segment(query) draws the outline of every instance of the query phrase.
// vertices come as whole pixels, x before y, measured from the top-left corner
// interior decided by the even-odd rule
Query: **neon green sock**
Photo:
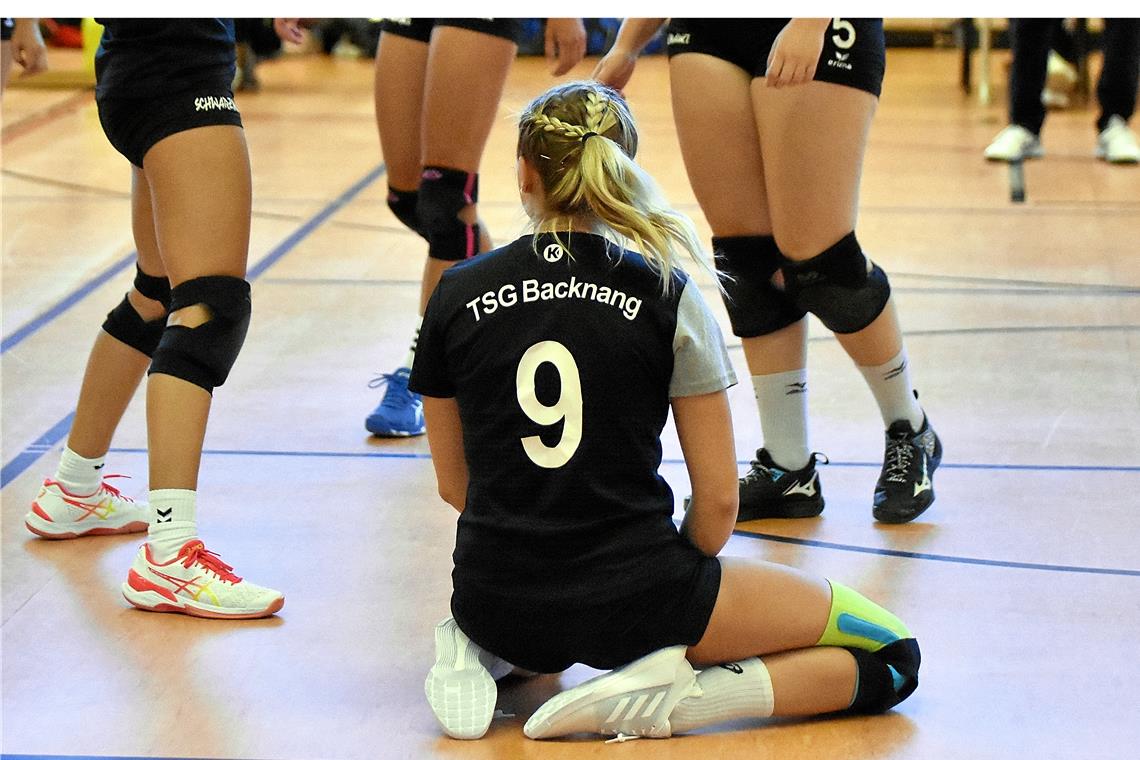
[[[833,581],[829,580],[832,591],[832,601],[827,625],[816,646],[852,647],[874,652],[900,639],[912,638],[912,634],[897,617],[852,589]]]

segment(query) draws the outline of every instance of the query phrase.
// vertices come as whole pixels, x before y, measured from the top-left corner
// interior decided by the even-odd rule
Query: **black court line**
[[[385,164],[381,163],[370,171],[280,243],[253,267],[248,270],[246,279],[251,282],[293,249],[333,214],[347,204],[358,194],[384,174],[386,170]],[[74,409],[0,469],[0,490],[35,463],[45,452],[65,438],[69,430],[75,414]],[[59,316],[115,272],[104,272],[100,277],[90,282],[31,323],[35,328],[19,336],[18,342]],[[121,268],[133,262],[133,255],[115,265]],[[4,351],[8,348],[8,339],[4,339]]]

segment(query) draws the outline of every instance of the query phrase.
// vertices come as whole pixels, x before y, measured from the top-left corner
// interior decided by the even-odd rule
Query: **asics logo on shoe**
[[[92,504],[85,503],[81,501],[69,499],[65,497],[63,501],[72,506],[85,512],[76,522],[82,521],[93,515],[101,520],[107,520],[115,511],[113,500],[109,498]]]
[[[739,675],[743,674],[743,668],[739,664],[732,662],[728,663],[722,663],[718,666]]]
[[[208,581],[204,583],[199,582],[200,575],[188,580],[168,575],[151,568],[150,573],[173,585],[176,594],[183,593],[197,602],[203,594],[208,596],[212,604],[218,606],[219,602],[217,596],[209,589],[214,581]]]
[[[806,484],[802,484],[798,481],[788,488],[782,494],[786,496],[796,494],[808,497],[814,497],[817,493],[816,482],[818,477],[818,473],[813,473],[812,477]]]
[[[160,523],[172,521],[172,514],[173,508],[171,507],[166,510],[156,509],[157,520],[155,521]]]
[[[925,491],[932,490],[932,485],[928,475],[927,460],[924,456],[923,461],[922,480],[914,485],[914,491],[913,495],[916,496]]]

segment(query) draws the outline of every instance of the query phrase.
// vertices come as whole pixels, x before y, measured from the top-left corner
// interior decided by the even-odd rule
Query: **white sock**
[[[759,412],[765,447],[776,463],[787,470],[798,470],[807,465],[811,454],[808,443],[807,398],[807,370],[806,368],[781,373],[751,376]]]
[[[688,697],[677,704],[669,718],[672,733],[681,733],[703,727],[742,718],[769,718],[774,712],[774,699],[770,674],[764,664],[757,656],[737,663],[727,663],[702,670],[697,677],[697,684],[702,692],[700,696]]]
[[[90,459],[80,456],[69,448],[65,447],[61,456],[54,480],[60,483],[69,493],[79,496],[91,495],[97,492],[102,482],[102,469],[104,465],[105,455]]]
[[[423,321],[423,317],[421,315],[417,320],[411,344],[402,367],[408,368],[410,369],[413,365],[418,340]]]
[[[197,536],[196,521],[196,491],[184,489],[161,489],[149,491],[149,500],[151,512],[151,520],[148,530],[148,541],[156,561],[165,562],[175,557],[184,544]]]
[[[909,375],[909,365],[904,347],[898,355],[882,365],[870,367],[859,367],[879,407],[885,427],[898,420],[907,420],[913,431],[918,432],[925,416],[916,398]]]

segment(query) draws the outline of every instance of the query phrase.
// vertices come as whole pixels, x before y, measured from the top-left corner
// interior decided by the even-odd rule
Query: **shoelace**
[[[888,440],[886,456],[887,464],[887,480],[892,482],[903,483],[907,482],[907,475],[914,456],[914,450],[909,440],[901,438]]]
[[[377,377],[373,378],[369,383],[369,388],[378,388],[384,385],[389,386],[381,402],[381,406],[397,409],[403,409],[409,406],[413,401],[413,397],[407,389],[408,376],[398,373],[382,373]]]
[[[102,489],[114,497],[129,502],[135,502],[133,498],[123,495],[119,489],[108,484],[106,480],[113,478],[130,478],[130,476],[122,474],[108,474],[103,476]]]
[[[773,474],[771,469],[762,464],[757,460],[751,460],[751,468],[747,474],[742,478],[745,483],[753,483],[762,476],[774,482],[777,478]]]
[[[622,743],[629,741],[640,739],[640,736],[626,734],[619,732],[617,735],[610,739],[605,741],[606,744],[617,743]]]
[[[194,564],[198,564],[219,577],[222,581],[234,584],[241,582],[241,578],[232,573],[233,568],[220,559],[219,555],[206,549],[202,542],[195,542],[189,546],[189,550],[184,550],[186,555],[182,563],[184,567],[189,568]]]

